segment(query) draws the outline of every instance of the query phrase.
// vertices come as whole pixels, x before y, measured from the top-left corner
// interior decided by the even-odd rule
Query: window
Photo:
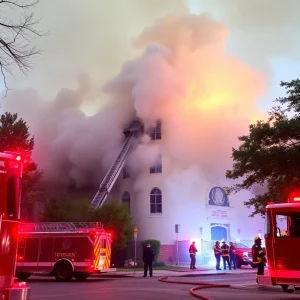
[[[126,191],[125,191],[122,196],[122,202],[123,204],[127,204],[130,210],[130,193]]]
[[[150,171],[151,175],[153,173],[162,173],[162,157],[160,154],[159,156],[156,163],[152,166],[150,167]]]
[[[265,237],[268,238],[270,237],[271,230],[270,223],[270,214],[271,213],[267,212],[265,214]]]
[[[151,214],[158,213],[162,213],[162,195],[161,191],[157,188],[153,188],[150,194],[150,212]]]
[[[21,189],[22,179],[18,177],[11,177],[8,179],[7,196],[7,216],[12,219],[17,220],[20,218],[20,207]]]
[[[162,135],[161,132],[161,122],[159,121],[157,121],[157,125],[155,127],[150,129],[150,136],[152,140],[161,140]]]
[[[128,169],[125,167],[123,169],[123,179],[129,178],[130,176]]]
[[[279,237],[287,237],[300,238],[300,213],[298,212],[289,212],[287,213],[281,213],[276,215],[276,236]]]

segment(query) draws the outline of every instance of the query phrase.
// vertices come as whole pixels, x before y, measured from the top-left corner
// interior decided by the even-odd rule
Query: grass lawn
[[[185,270],[189,269],[187,267],[173,266],[166,265],[164,266],[153,267],[154,270]],[[128,272],[139,271],[143,271],[143,268],[141,267],[138,267],[134,268],[117,268],[117,272]]]

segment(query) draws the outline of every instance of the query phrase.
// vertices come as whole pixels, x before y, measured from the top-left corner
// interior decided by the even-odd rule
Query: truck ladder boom
[[[83,229],[93,229],[91,228],[99,229],[103,229],[103,227],[102,223],[96,222],[41,222],[39,223],[21,223],[20,228],[20,232],[76,232]]]
[[[135,135],[132,131],[127,137],[123,146],[118,156],[110,168],[100,185],[98,190],[91,203],[90,207],[94,209],[98,208],[103,205],[108,196],[123,167],[133,145],[135,139]]]

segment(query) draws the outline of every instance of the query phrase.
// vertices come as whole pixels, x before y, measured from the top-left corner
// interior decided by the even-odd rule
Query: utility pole
[[[138,230],[137,226],[134,226],[134,267],[136,267],[136,245]]]

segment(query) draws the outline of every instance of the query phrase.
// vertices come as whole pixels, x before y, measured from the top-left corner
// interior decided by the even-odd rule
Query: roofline
[[[270,204],[266,206],[266,209],[271,208],[269,209],[284,208],[300,208],[300,202],[298,203],[282,203],[274,204]]]

